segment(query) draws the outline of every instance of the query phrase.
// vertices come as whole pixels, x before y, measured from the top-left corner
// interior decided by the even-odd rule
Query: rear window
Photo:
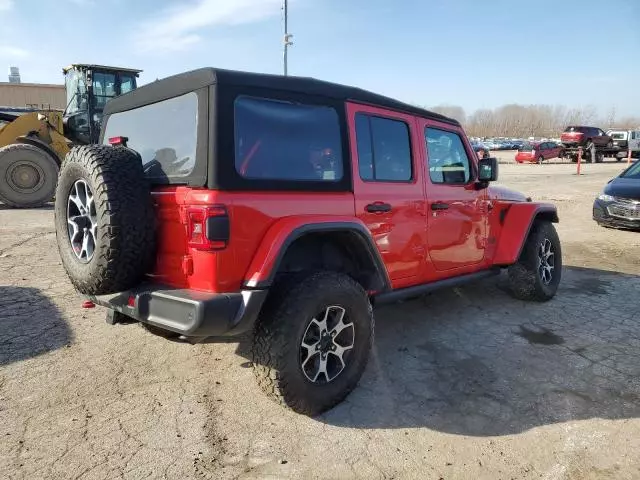
[[[525,142],[517,149],[520,151],[530,151],[536,149],[536,145],[529,142]]]
[[[565,129],[565,132],[572,132],[583,133],[585,129],[584,127],[570,126]]]
[[[198,99],[196,93],[191,92],[184,95],[130,110],[109,115],[103,138],[106,144],[111,137],[123,136],[128,138],[127,146],[140,153],[147,176],[154,178],[187,177],[192,173],[195,165],[196,155],[198,115]]]
[[[235,100],[235,167],[238,174],[247,179],[302,181],[314,181],[337,182],[343,178],[343,164],[339,118],[335,109],[327,106],[302,104],[278,100],[241,96]]]

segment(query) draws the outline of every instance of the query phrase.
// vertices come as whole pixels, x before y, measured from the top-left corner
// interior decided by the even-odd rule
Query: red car
[[[270,397],[300,413],[315,415],[341,402],[356,385],[365,368],[374,337],[374,306],[493,276],[505,268],[512,295],[522,300],[547,301],[556,294],[562,271],[561,246],[553,224],[559,221],[555,205],[533,202],[524,195],[491,184],[498,176],[496,158],[478,159],[458,121],[362,90],[311,79],[203,69],[157,81],[107,102],[100,145],[75,147],[64,160],[57,188],[55,218],[60,257],[73,284],[95,304],[107,307],[109,324],[134,319],[156,330],[193,340],[247,333],[252,337],[252,368],[261,388]]]
[[[519,148],[515,158],[518,163],[532,162],[541,163],[545,160],[562,156],[563,147],[553,142],[536,142],[532,143],[525,143]]]

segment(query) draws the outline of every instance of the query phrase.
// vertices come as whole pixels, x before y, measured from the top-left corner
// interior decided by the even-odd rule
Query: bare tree
[[[430,108],[431,111],[447,116],[456,120],[462,123],[464,123],[466,119],[466,115],[465,111],[462,107],[453,105],[443,105],[445,104],[436,106]]]
[[[640,117],[626,117],[616,121],[616,109],[612,107],[604,118],[598,118],[597,109],[592,105],[570,108],[560,105],[530,105],[509,104],[493,109],[479,109],[467,116],[462,107],[453,105],[441,105],[429,108],[433,111],[454,118],[464,124],[467,132],[470,136],[481,137],[493,137],[497,136],[523,138],[533,137],[540,138],[557,138],[566,127],[572,125],[589,125],[600,126],[604,129],[613,128],[640,128]]]

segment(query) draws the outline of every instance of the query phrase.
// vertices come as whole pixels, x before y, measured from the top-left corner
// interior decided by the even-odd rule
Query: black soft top
[[[254,73],[210,68],[203,68],[164,78],[140,87],[133,91],[111,99],[107,104],[104,111],[105,115],[135,108],[160,101],[190,92],[213,84],[264,88],[327,97],[342,101],[349,101],[382,107],[440,121],[459,126],[459,122],[451,118],[355,87],[340,85],[308,77],[286,76]]]

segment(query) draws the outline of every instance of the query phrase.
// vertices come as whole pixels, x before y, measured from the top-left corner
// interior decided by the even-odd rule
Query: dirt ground
[[[275,478],[402,479],[640,479],[640,233],[599,228],[591,219],[592,199],[623,165],[610,163],[583,166],[583,176],[576,177],[574,164],[501,165],[501,184],[558,204],[565,268],[558,296],[547,304],[529,304],[511,299],[504,290],[504,278],[441,292],[421,299],[376,309],[376,343],[368,368],[358,388],[339,407],[316,419],[295,415],[263,397],[252,377],[245,342],[190,344],[172,342],[152,335],[135,324],[107,326],[102,309],[84,310],[63,271],[55,244],[51,209],[20,211],[0,208],[0,479],[109,479],[113,478],[224,479]]]

